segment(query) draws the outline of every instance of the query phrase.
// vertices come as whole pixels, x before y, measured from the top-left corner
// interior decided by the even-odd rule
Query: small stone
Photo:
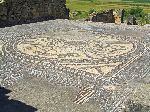
[[[112,85],[104,85],[103,88],[107,90],[112,90],[112,91],[116,90],[116,86]]]
[[[134,16],[130,15],[127,20],[127,24],[130,25],[137,25],[136,18]]]

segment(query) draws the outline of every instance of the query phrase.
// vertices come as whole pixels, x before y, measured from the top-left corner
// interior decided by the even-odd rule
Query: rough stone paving
[[[72,102],[81,105],[85,103],[91,101],[99,103],[99,109],[103,112],[121,112],[124,104],[128,98],[133,93],[137,86],[132,86],[132,82],[138,81],[150,75],[150,26],[142,26],[144,27],[120,25],[97,23],[86,22],[63,20],[52,20],[50,21],[20,25],[11,27],[1,28],[0,31],[0,46],[1,54],[0,77],[0,82],[1,86],[9,87],[26,76],[32,76],[46,79],[50,83],[63,86],[74,87],[79,88],[80,90],[77,95]]]

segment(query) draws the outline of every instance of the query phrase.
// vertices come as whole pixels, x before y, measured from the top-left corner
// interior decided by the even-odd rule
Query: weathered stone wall
[[[69,17],[69,11],[66,7],[66,0],[5,0],[4,2],[0,4],[0,26],[3,26],[17,24],[28,23],[33,22],[46,20],[51,19],[68,19]]]
[[[110,10],[105,12],[95,14],[97,15],[95,16],[93,16],[92,19],[93,22],[99,22],[110,23],[114,23],[115,21],[115,19],[113,13],[113,9]]]
[[[123,23],[124,11],[124,9],[122,9],[116,10],[112,9],[107,11],[97,13],[96,15],[95,12],[91,19],[93,22],[99,22],[110,23],[114,23],[119,24]]]

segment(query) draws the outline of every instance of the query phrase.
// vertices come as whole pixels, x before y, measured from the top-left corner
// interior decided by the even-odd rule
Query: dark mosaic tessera
[[[53,20],[28,24],[18,25],[10,27],[0,28],[0,93],[0,112],[76,112],[150,112],[150,25],[140,26],[128,26],[123,24],[117,25],[110,23],[106,24],[102,23],[97,23],[76,21],[62,20]]]

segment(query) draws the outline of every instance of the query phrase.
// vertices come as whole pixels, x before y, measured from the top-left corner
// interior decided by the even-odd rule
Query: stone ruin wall
[[[125,11],[123,10],[125,9],[114,10],[116,9],[110,9],[112,10],[108,10],[101,12],[98,13],[93,15],[91,19],[91,21],[96,22],[113,23],[119,24],[123,23],[123,19]]]
[[[34,22],[46,20],[53,19],[68,19],[69,17],[69,9],[67,9],[65,3],[66,5],[66,0],[5,0],[5,1],[0,3],[0,27],[5,26],[13,25],[18,24]]]

